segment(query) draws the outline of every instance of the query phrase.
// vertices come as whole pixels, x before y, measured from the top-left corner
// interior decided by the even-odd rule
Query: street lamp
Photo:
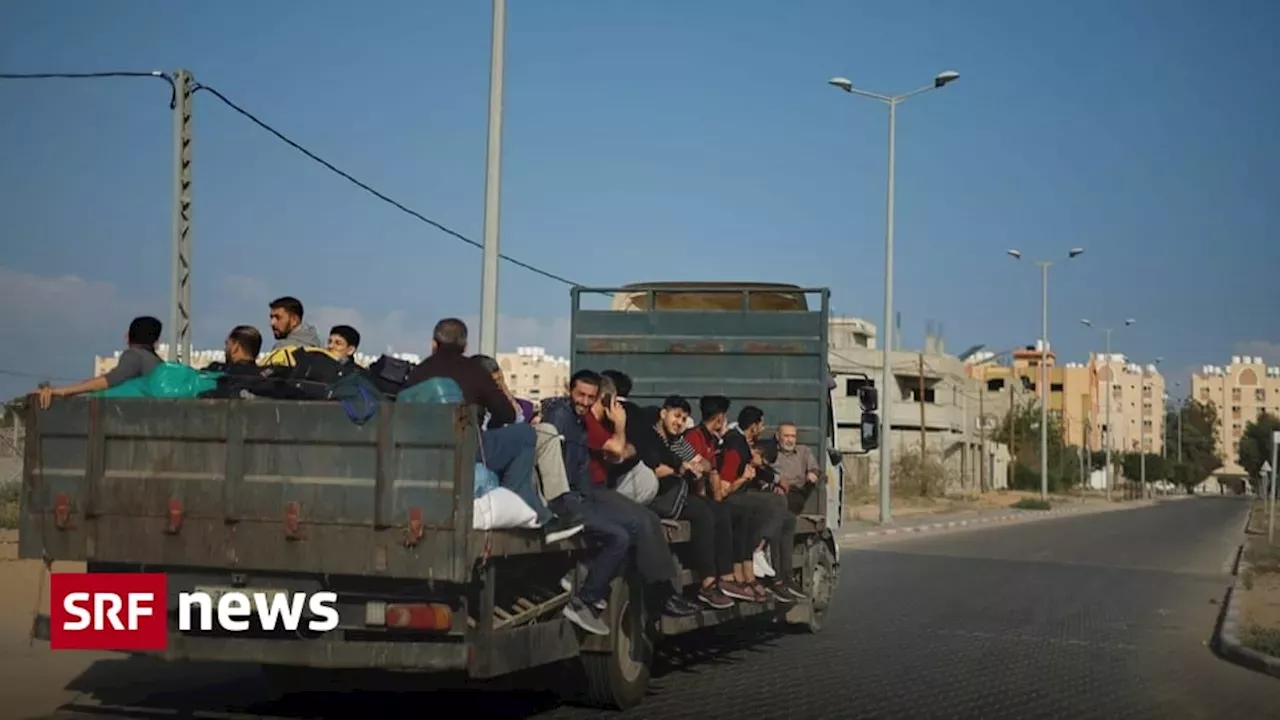
[[[1147,379],[1149,375],[1147,365],[1143,365],[1141,378],[1142,390],[1141,395],[1142,405],[1140,409],[1140,480],[1143,497],[1147,497],[1146,470],[1146,464],[1147,450],[1146,439],[1147,404],[1146,391]],[[1163,358],[1158,356],[1151,365],[1158,366]]]
[[[498,279],[500,252],[500,219],[501,155],[506,9],[506,0],[493,0],[492,19],[491,56],[483,229],[480,337],[480,353],[496,357],[498,314]]]
[[[1049,385],[1049,374],[1047,365],[1048,341],[1048,269],[1059,260],[1042,260],[1035,263],[1040,267],[1042,284],[1042,326],[1040,356],[1040,393],[1041,397],[1040,454],[1041,500],[1048,498],[1048,405],[1050,400]],[[1084,249],[1077,247],[1069,249],[1066,260],[1074,259],[1084,253]],[[1022,253],[1016,249],[1008,249],[1007,254],[1017,260],[1022,260]]]
[[[848,78],[834,76],[827,83],[848,93],[876,100],[889,106],[888,165],[885,246],[884,314],[882,356],[882,395],[889,397],[889,389],[895,385],[892,368],[893,304],[893,263],[894,231],[895,177],[896,109],[899,104],[910,98],[928,91],[942,88],[961,77],[957,71],[944,71],[935,76],[931,83],[900,95],[885,95],[856,88]],[[890,438],[892,403],[886,405],[881,414],[879,521],[883,524],[891,522],[891,469],[892,455]]]
[[[1103,434],[1105,455],[1105,485],[1106,499],[1111,502],[1113,481],[1112,474],[1111,440],[1113,430],[1111,424],[1111,407],[1113,402],[1111,390],[1113,381],[1113,370],[1111,366],[1111,339],[1114,328],[1101,328],[1105,335],[1105,353],[1107,360],[1107,388],[1105,393],[1106,409]],[[1095,327],[1089,319],[1081,319],[1079,323],[1091,328]],[[1130,318],[1124,321],[1124,327],[1129,327],[1136,323],[1136,319]]]

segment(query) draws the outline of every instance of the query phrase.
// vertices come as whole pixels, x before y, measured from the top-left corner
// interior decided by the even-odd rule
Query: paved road
[[[1241,533],[1247,502],[1215,498],[1163,503],[1154,507],[919,537],[845,553],[839,605],[821,636],[761,635],[746,643],[709,634],[692,640],[665,661],[647,702],[625,718],[854,717],[971,718],[1258,718],[1280,706],[1280,682],[1217,660],[1207,647],[1226,586],[1225,561]],[[182,711],[211,710],[291,718],[350,717],[397,708],[418,713],[447,704],[477,717],[588,718],[610,715],[559,706],[549,694],[528,691],[377,694],[326,692],[273,700],[253,669],[177,669],[132,661],[99,662],[73,685],[103,702]]]

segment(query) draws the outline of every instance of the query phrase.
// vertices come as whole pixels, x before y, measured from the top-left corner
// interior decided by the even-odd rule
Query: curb
[[[1236,592],[1241,583],[1241,577],[1249,571],[1250,565],[1243,557],[1243,545],[1241,545],[1234,579],[1227,592],[1221,624],[1213,644],[1214,648],[1220,656],[1229,661],[1265,674],[1280,678],[1280,658],[1266,654],[1244,646],[1239,638],[1241,603],[1237,601]]]
[[[843,533],[839,536],[840,544],[855,543],[861,540],[898,535],[916,534],[981,525],[1027,520],[1131,509],[1154,506],[1160,500],[1144,500],[1118,504],[1098,509],[1094,507],[1080,506],[1045,511],[1029,510],[1015,510],[999,515],[902,527]]]

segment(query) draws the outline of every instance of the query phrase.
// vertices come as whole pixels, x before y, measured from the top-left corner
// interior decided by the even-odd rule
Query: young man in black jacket
[[[541,408],[542,421],[554,427],[563,438],[564,466],[573,495],[581,501],[577,507],[586,526],[587,536],[599,543],[599,552],[588,566],[585,578],[575,599],[565,611],[566,616],[580,625],[599,621],[607,598],[609,583],[621,570],[630,548],[634,547],[637,574],[654,592],[664,614],[675,616],[689,615],[699,610],[680,597],[674,566],[661,522],[655,514],[606,486],[592,483],[589,471],[590,456],[584,419],[597,403],[601,377],[590,370],[580,370],[570,379],[570,396],[550,399]]]

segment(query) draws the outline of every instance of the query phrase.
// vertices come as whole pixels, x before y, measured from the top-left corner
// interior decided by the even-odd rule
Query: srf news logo
[[[56,573],[51,576],[50,648],[54,650],[153,651],[166,649],[168,636],[169,597],[166,576],[160,573]],[[256,624],[266,630],[298,631],[305,624],[308,631],[327,632],[339,626],[339,615],[335,607],[337,596],[331,592],[308,593],[225,588],[210,588],[178,593],[178,630],[245,632]]]

